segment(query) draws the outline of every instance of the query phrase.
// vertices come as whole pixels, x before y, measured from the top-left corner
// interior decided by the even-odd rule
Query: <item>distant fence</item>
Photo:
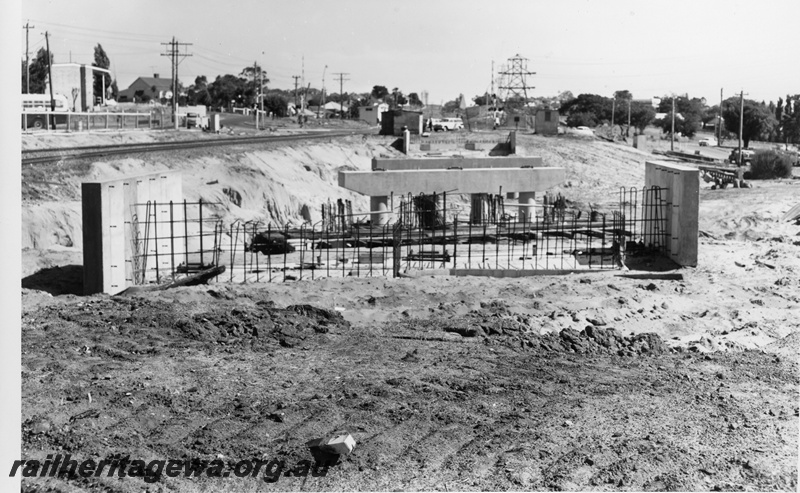
[[[609,211],[581,210],[569,206],[562,196],[547,196],[544,204],[535,206],[536,212],[529,221],[520,221],[500,196],[491,197],[487,212],[468,221],[447,207],[447,194],[414,196],[397,207],[398,221],[381,227],[357,221],[340,202],[339,214],[327,214],[324,220],[300,227],[276,226],[256,221],[223,223],[216,212],[218,204],[199,202],[138,204],[133,248],[134,284],[163,283],[215,267],[225,266],[225,272],[216,277],[216,282],[279,282],[326,277],[347,277],[398,276],[403,272],[436,269],[537,270],[620,269],[625,255],[666,255],[667,234],[665,189],[653,187],[649,189],[622,189],[619,193],[619,207]],[[171,219],[154,224],[157,217]]]
[[[155,110],[147,113],[129,112],[61,112],[33,111],[22,111],[22,131],[39,130],[44,130],[64,132],[74,132],[100,130],[115,130],[156,129],[171,128],[172,111]]]

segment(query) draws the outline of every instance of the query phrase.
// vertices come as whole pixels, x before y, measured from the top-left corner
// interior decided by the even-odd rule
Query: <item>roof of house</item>
[[[135,83],[140,80],[145,83],[149,87],[155,86],[158,90],[165,89],[172,89],[172,79],[161,78],[147,77],[138,77],[131,85],[131,86]]]

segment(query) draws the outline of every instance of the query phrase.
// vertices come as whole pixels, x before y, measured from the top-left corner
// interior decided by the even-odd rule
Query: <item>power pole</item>
[[[48,72],[48,83],[50,95],[51,109],[51,114],[48,118],[48,131],[50,128],[50,120],[54,118],[52,114],[55,110],[55,102],[53,98],[53,83],[51,65],[52,67],[51,53],[49,47],[49,33],[45,31],[46,46],[47,50]],[[56,121],[53,119],[52,121],[53,125]]]
[[[298,100],[298,81],[301,77],[295,75],[291,77],[293,77],[295,86],[294,94],[294,98],[295,108],[297,108]]]
[[[672,112],[671,124],[670,147],[671,151],[674,151],[674,140],[675,118],[675,97],[673,94],[672,99]]]
[[[178,92],[178,74],[179,56],[185,57],[193,55],[187,53],[181,54],[179,52],[179,45],[188,46],[193,44],[191,43],[178,43],[173,36],[172,42],[160,43],[163,45],[169,45],[169,52],[160,54],[163,56],[171,56],[172,74],[172,105],[174,124],[174,129],[178,128],[177,108]]]
[[[346,80],[351,80],[349,79],[345,79],[344,77],[345,75],[349,75],[349,73],[336,73],[334,74],[339,76],[340,88],[340,110],[342,114],[342,116],[344,115],[343,102],[344,97],[343,88],[343,82]]]
[[[29,29],[36,27],[34,26],[30,26],[28,21],[24,27],[26,31],[26,94],[30,94],[30,89],[29,78],[30,74],[29,65]]]
[[[720,90],[720,101],[718,118],[717,125],[717,137],[718,147],[722,147],[722,115],[723,107],[722,109],[723,103],[723,87]]]
[[[263,79],[264,71],[262,67],[259,71],[259,85],[260,105],[260,109],[263,117],[264,113],[264,101],[263,86],[264,84]],[[266,127],[266,122],[265,124]],[[266,121],[266,117],[265,120]]]
[[[320,104],[318,107],[317,114],[318,119],[319,117],[321,107],[323,107],[325,103],[325,76],[327,68],[327,65],[325,65],[323,73],[322,82],[321,99]]]
[[[491,64],[491,70],[492,68],[491,77],[491,90],[490,94],[492,99],[492,107],[493,105],[495,112],[496,110],[495,97],[494,98],[495,93],[494,86],[494,62],[492,59]],[[486,103],[489,104],[488,100]]]
[[[259,121],[258,102],[260,91],[260,86],[256,92],[255,117],[255,126],[256,130],[260,129],[259,125]],[[257,79],[256,74],[258,67],[257,61],[254,61],[253,74],[253,81],[255,87],[258,83]]]
[[[742,143],[743,123],[744,101],[744,96],[745,94],[742,90],[740,93],[740,123],[739,128],[738,151],[737,165],[740,166],[742,165]]]
[[[615,110],[616,96],[612,101],[612,109],[611,128],[611,134],[613,140],[614,131],[613,130],[614,126],[615,114]]]
[[[629,137],[629,133],[631,117],[631,97],[629,97],[628,100],[628,109],[627,122],[626,133],[626,137]]]

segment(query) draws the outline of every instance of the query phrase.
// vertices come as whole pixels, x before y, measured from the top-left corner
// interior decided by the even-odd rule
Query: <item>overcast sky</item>
[[[400,88],[404,93],[428,91],[431,104],[450,100],[463,93],[470,98],[490,89],[493,60],[496,73],[516,53],[528,59],[528,83],[533,96],[552,96],[566,90],[611,96],[615,90],[629,89],[637,99],[674,93],[707,98],[710,105],[718,102],[722,88],[726,98],[743,89],[751,99],[768,101],[800,92],[800,40],[797,23],[800,18],[800,0],[721,1],[571,0],[534,1],[408,0],[392,3],[362,0],[313,1],[295,0],[190,0],[138,0],[127,2],[91,0],[26,0],[21,3],[22,22],[36,26],[30,32],[31,54],[44,45],[44,30],[50,32],[50,45],[56,62],[92,63],[94,46],[100,42],[112,62],[110,69],[123,90],[139,76],[171,77],[169,57],[161,56],[172,37],[182,43],[192,43],[181,50],[193,55],[182,60],[178,73],[185,86],[193,83],[196,76],[205,74],[211,82],[217,75],[240,73],[243,67],[257,61],[267,70],[271,88],[294,88],[293,75],[302,75],[304,57],[306,83],[318,88],[325,82],[328,92],[339,92],[338,73],[347,72],[344,91],[368,92],[375,84]],[[20,28],[21,53],[24,57],[25,30]]]

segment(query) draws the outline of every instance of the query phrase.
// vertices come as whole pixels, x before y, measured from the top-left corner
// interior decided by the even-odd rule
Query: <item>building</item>
[[[99,74],[103,80],[104,87],[106,80],[111,80],[110,72],[106,69],[90,65],[73,63],[52,64],[51,70],[52,74],[52,92],[66,97],[70,103],[70,111],[88,111],[95,105],[95,98],[99,99],[98,104],[105,105],[106,98],[105,94],[94,95],[94,74]],[[49,79],[46,85],[45,94],[49,94],[50,90]]]
[[[381,115],[381,129],[379,133],[382,135],[389,135],[402,136],[402,127],[407,127],[411,134],[418,135],[422,133],[422,126],[423,120],[422,111],[413,111],[397,109],[384,112]]]
[[[558,135],[559,113],[557,110],[546,108],[538,110],[537,111],[534,118],[535,132],[538,135]]]
[[[382,103],[369,106],[359,106],[359,119],[365,121],[371,125],[378,125],[381,121],[381,114],[389,109],[388,104]]]
[[[164,100],[171,99],[172,95],[172,79],[160,78],[158,73],[151,77],[138,77],[127,89],[119,91],[118,102],[143,102],[151,100],[155,100],[159,101]]]

